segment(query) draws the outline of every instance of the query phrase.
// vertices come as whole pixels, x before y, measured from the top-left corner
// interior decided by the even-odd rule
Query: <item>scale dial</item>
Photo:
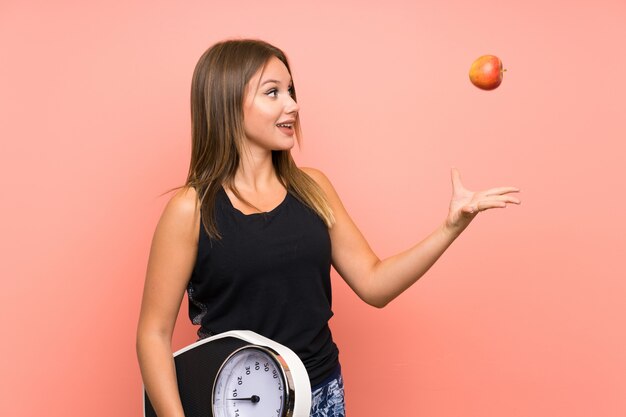
[[[254,417],[258,416],[277,417],[290,417],[293,413],[293,384],[289,370],[285,362],[280,355],[270,349],[259,346],[249,345],[241,348],[232,353],[224,362],[216,377],[213,390],[213,417]]]

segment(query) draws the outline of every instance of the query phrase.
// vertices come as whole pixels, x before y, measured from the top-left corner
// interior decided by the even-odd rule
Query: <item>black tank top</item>
[[[246,215],[234,208],[224,190],[220,189],[216,200],[215,217],[221,239],[210,239],[201,224],[196,263],[188,286],[189,312],[192,322],[201,326],[197,333],[201,338],[231,330],[251,330],[291,348],[302,360],[308,372],[312,385],[316,385],[332,372],[338,363],[338,350],[333,340],[327,321],[332,317],[330,272],[331,260],[331,244],[327,227],[318,215],[289,193],[277,207],[269,212]]]

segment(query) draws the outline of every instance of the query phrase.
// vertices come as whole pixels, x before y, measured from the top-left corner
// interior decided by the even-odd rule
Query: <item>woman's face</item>
[[[264,70],[260,68],[249,82],[247,87],[243,110],[246,141],[251,150],[287,150],[293,148],[295,141],[295,133],[294,124],[299,109],[298,105],[291,96],[291,77],[285,65],[277,57],[272,57],[267,63]]]

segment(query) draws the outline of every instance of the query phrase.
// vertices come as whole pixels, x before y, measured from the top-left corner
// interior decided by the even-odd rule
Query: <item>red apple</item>
[[[507,70],[502,68],[502,63],[500,59],[493,55],[484,55],[475,60],[471,65],[469,73],[470,81],[477,87],[484,90],[492,90],[498,87],[502,83],[503,73]]]

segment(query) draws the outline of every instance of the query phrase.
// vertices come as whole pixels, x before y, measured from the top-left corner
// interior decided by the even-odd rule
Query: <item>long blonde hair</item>
[[[264,67],[271,58],[275,57],[282,61],[291,75],[287,58],[281,50],[264,41],[252,39],[224,40],[212,46],[200,57],[193,74],[191,90],[192,146],[190,166],[185,186],[196,189],[201,208],[202,223],[208,235],[213,238],[221,238],[215,219],[214,210],[216,199],[222,185],[226,185],[242,201],[254,207],[240,195],[234,184],[234,178],[241,159],[245,134],[244,129],[243,102],[248,82],[260,68]],[[312,210],[330,227],[334,222],[334,216],[323,191],[312,178],[297,167],[289,150],[272,151],[272,162],[278,178],[289,192]],[[298,143],[302,135],[299,114],[294,125]],[[295,85],[292,90],[292,97],[296,100]]]

